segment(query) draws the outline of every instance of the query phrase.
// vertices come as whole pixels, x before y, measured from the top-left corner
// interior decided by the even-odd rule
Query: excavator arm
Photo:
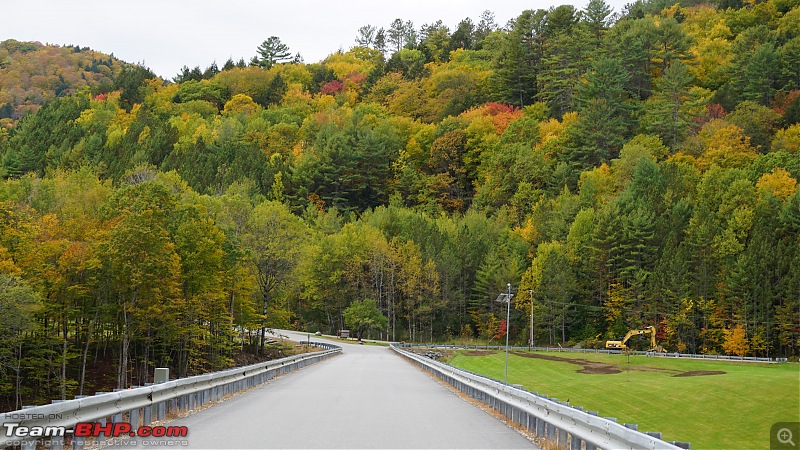
[[[643,329],[630,330],[626,335],[622,341],[622,344],[625,345],[630,338],[634,336],[649,333],[651,333],[652,326],[647,328]]]
[[[631,337],[644,334],[650,334],[650,351],[666,352],[656,341],[656,332],[654,326],[649,326],[643,329],[638,329],[630,330],[621,341],[606,341],[606,349],[626,349],[628,348],[626,344]]]

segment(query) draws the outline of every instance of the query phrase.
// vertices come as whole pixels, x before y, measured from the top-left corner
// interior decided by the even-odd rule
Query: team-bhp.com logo
[[[137,437],[186,437],[189,429],[185,426],[144,426],[134,429],[129,423],[109,423],[105,424],[88,422],[79,422],[73,430],[60,426],[22,426],[17,423],[4,423],[6,437],[21,438],[19,439],[30,438],[62,437],[68,435],[72,435],[76,437],[119,437],[124,436]]]

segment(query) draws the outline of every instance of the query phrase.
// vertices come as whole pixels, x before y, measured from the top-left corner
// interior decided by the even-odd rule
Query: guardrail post
[[[71,444],[72,450],[82,450],[85,446],[86,445],[84,437],[79,437],[73,436],[71,440]]]
[[[111,422],[114,423],[119,423],[123,421],[123,419],[122,412],[119,412],[111,416]],[[118,389],[116,388],[111,391],[113,392],[119,392],[125,390],[123,389]]]
[[[551,424],[547,423],[545,429],[546,427],[546,438],[551,441],[556,442],[557,442],[557,437],[556,433],[557,429]]]
[[[536,428],[536,432],[535,434],[539,437],[543,438],[545,437],[546,427],[546,423],[541,418],[537,418]]]
[[[49,447],[46,447],[52,450],[62,450],[64,449],[65,441],[65,437],[63,436],[51,436],[50,439]]]
[[[148,405],[143,408],[142,426],[149,426],[152,422],[152,405]]]
[[[156,420],[159,421],[164,419],[166,415],[166,402],[162,402],[157,403],[156,412]]]
[[[581,450],[582,446],[581,443],[582,443],[581,439],[576,436],[572,435],[570,435],[570,441],[569,450]]]
[[[129,422],[131,425],[133,429],[137,429],[139,426],[140,412],[140,408],[135,408],[129,411]]]
[[[106,423],[107,418],[105,417],[95,420],[98,422],[102,425],[104,426]],[[109,392],[103,391],[98,391],[100,392],[95,392],[95,395],[100,395],[108,393]]]
[[[589,442],[585,442],[585,450],[597,450],[597,447],[593,444]],[[587,414],[595,416],[599,416],[599,412],[595,411],[587,411]]]
[[[53,450],[62,450],[64,446],[65,436],[50,436],[50,442],[48,447]],[[50,404],[56,404],[64,402],[66,400],[52,400]]]
[[[82,450],[85,446],[85,437],[78,437],[73,435],[71,439],[71,446],[73,450]],[[75,395],[73,400],[77,400],[88,397],[86,395]]]
[[[560,448],[564,448],[565,449],[569,448],[568,434],[567,431],[559,428],[556,429],[557,435],[557,444]]]

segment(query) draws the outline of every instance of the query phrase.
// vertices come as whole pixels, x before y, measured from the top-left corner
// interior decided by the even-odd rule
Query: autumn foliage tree
[[[599,336],[620,338],[629,329],[655,325],[668,350],[790,357],[800,353],[800,193],[800,78],[798,72],[797,5],[777,0],[746,4],[663,6],[645,2],[616,13],[604,1],[592,0],[582,12],[571,5],[522,12],[501,29],[490,12],[455,24],[433,21],[420,27],[401,19],[360,29],[357,45],[310,64],[294,59],[276,36],[264,42],[250,66],[243,60],[187,69],[168,83],[143,66],[126,64],[85,48],[5,41],[0,44],[0,322],[0,399],[7,408],[150,381],[153,365],[168,366],[180,377],[224,368],[267,355],[266,334],[270,327],[333,332],[349,325],[345,313],[365,306],[384,317],[371,335],[392,340],[494,339],[505,316],[495,297],[510,283],[518,287],[518,301],[505,328],[510,342],[525,343],[533,330],[536,342],[596,345]]]

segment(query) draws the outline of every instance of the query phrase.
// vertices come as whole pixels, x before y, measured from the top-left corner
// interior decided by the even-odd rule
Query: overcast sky
[[[215,60],[220,67],[229,58],[250,60],[259,44],[272,35],[277,36],[295,53],[299,52],[307,63],[319,61],[339,49],[347,50],[353,46],[358,28],[366,24],[387,28],[394,18],[413,21],[416,27],[441,19],[452,30],[460,20],[469,17],[476,23],[483,10],[494,11],[497,24],[502,25],[526,9],[545,9],[567,3],[583,9],[589,0],[496,0],[396,0],[391,2],[359,0],[320,1],[314,0],[249,1],[245,0],[123,0],[0,0],[0,40],[12,39],[63,45],[74,44],[111,54],[127,62],[142,63],[164,78],[173,78],[184,65],[204,69]],[[628,0],[606,0],[618,13]]]

